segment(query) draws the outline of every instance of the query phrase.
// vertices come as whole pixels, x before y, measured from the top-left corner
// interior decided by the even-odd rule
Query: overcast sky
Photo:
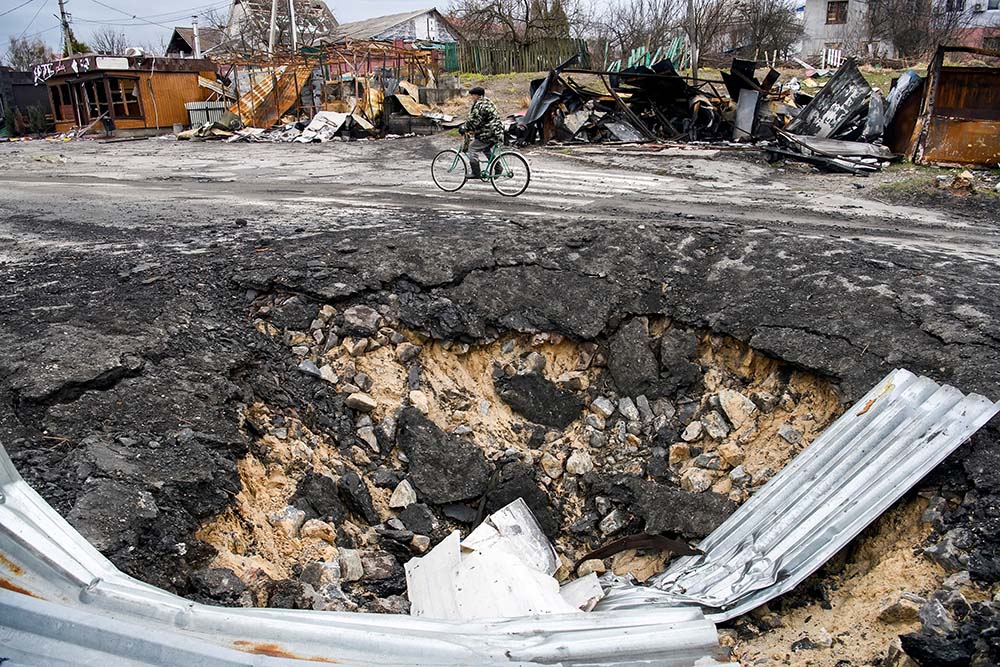
[[[77,39],[86,42],[92,31],[104,25],[110,25],[126,34],[135,45],[157,46],[167,42],[175,25],[190,25],[190,15],[215,7],[228,12],[229,1],[224,0],[100,0],[65,0],[67,10],[72,16],[72,25]],[[10,37],[40,38],[57,50],[60,41],[57,0],[0,0],[0,54],[6,52]],[[339,22],[348,22],[381,15],[410,11],[435,6],[444,12],[449,0],[326,0]]]

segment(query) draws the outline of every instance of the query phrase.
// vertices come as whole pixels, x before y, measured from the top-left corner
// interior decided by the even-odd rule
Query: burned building
[[[171,128],[176,124],[186,125],[189,121],[185,103],[206,101],[213,92],[199,83],[199,79],[215,81],[215,66],[207,60],[160,58],[149,56],[113,56],[87,55],[59,60],[35,66],[34,83],[47,86],[57,133],[109,119],[116,131],[129,134],[155,134]]]

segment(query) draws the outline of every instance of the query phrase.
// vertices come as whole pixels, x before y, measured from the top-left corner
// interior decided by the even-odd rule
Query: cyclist
[[[493,101],[485,96],[485,90],[479,86],[471,88],[469,93],[474,99],[467,121],[460,129],[460,133],[465,134],[472,133],[473,139],[468,151],[473,178],[482,178],[480,156],[484,156],[487,160],[495,145],[504,143],[505,133],[498,109]],[[496,167],[499,174],[500,164]]]

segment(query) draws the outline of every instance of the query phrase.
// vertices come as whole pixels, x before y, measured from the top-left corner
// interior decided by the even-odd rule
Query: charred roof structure
[[[288,50],[295,43],[299,46],[311,46],[333,37],[339,24],[326,3],[321,0],[294,0],[292,5],[286,2],[277,2],[275,45],[277,50]],[[272,3],[267,0],[233,0],[226,29],[226,48],[239,53],[265,52],[269,46]],[[292,37],[293,19],[296,39]],[[288,10],[294,6],[294,15]]]

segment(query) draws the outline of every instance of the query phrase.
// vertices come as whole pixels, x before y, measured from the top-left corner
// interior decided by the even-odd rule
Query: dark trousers
[[[493,144],[487,143],[474,138],[470,145],[468,153],[470,158],[470,165],[473,178],[480,178],[482,173],[481,156],[483,160],[488,160]]]

